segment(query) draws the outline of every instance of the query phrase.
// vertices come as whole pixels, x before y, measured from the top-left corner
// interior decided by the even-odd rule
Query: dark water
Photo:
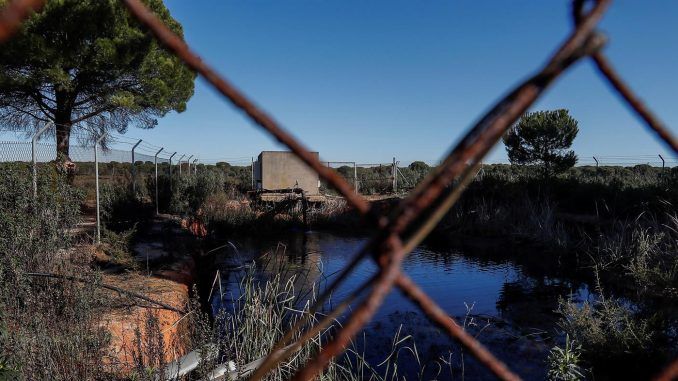
[[[561,339],[557,329],[557,316],[554,312],[558,304],[558,296],[582,301],[592,297],[585,285],[531,274],[523,267],[510,260],[492,261],[442,245],[422,245],[404,261],[404,271],[448,313],[471,332],[494,353],[525,379],[544,379],[546,375],[546,359],[549,349]],[[436,369],[440,364],[446,367],[438,379],[462,379],[462,372],[466,379],[493,379],[492,375],[481,367],[454,342],[429,323],[413,304],[398,292],[394,290],[385,300],[379,311],[365,329],[357,345],[366,355],[372,365],[379,364],[390,352],[394,335],[402,325],[401,336],[412,335],[413,340],[407,340],[401,346],[416,347],[420,364],[427,364],[427,370]],[[269,252],[267,259],[286,262],[309,275],[307,283],[320,281],[321,287],[346,265],[368,239],[320,232],[288,233],[283,237],[253,238],[231,241],[237,249],[225,248],[216,258],[216,266],[223,275],[222,286],[226,293],[237,294],[237,283],[244,272],[232,268],[249,262]],[[333,300],[337,302],[376,271],[376,266],[366,259],[333,295]],[[414,373],[420,368],[409,350],[401,351],[401,367],[414,379]],[[213,301],[214,310],[222,307],[218,298]],[[440,361],[441,356],[449,365]]]

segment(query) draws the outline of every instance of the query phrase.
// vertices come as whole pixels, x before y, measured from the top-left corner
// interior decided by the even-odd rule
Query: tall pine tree
[[[152,128],[157,125],[157,119],[171,111],[183,112],[189,98],[193,95],[195,74],[188,69],[175,57],[161,48],[149,32],[138,23],[118,0],[50,0],[40,12],[31,16],[12,39],[0,47],[0,125],[13,130],[30,132],[51,121],[56,125],[57,153],[68,159],[70,133],[80,130],[94,137],[110,130],[124,133],[129,126]],[[161,0],[144,0],[148,7],[177,34],[182,34],[182,27],[171,15]],[[8,0],[0,0],[0,5],[4,6]]]

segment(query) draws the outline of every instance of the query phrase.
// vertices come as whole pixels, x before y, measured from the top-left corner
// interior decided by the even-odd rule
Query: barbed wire
[[[615,166],[628,166],[646,164],[659,166],[663,163],[672,165],[678,162],[678,156],[662,155],[664,162],[659,158],[660,154],[614,155],[602,155],[587,153],[578,153],[577,165],[581,166],[595,163],[594,157],[598,160],[600,165]],[[168,158],[173,152],[177,152],[177,158],[186,153],[161,146],[137,137],[112,133],[107,133],[108,138],[106,148],[114,150],[117,144],[129,148],[141,140],[134,152],[155,156],[161,147],[163,149],[159,157]],[[215,164],[219,162],[234,164],[250,165],[254,156],[223,156],[207,157],[197,154],[195,158],[199,158],[200,162],[207,164]],[[94,138],[90,133],[83,131],[73,131],[70,135],[71,140],[70,146],[78,146],[93,147]],[[363,163],[354,161],[336,160],[332,161],[322,160],[322,162],[332,167],[354,164],[358,167],[368,167],[389,166],[393,163],[387,161],[368,163]],[[16,144],[22,144],[30,141],[31,136],[28,132],[0,126],[0,132],[11,133],[14,137],[22,139]],[[509,165],[509,160],[483,160],[484,165],[496,164]],[[39,141],[41,142],[54,137],[54,130],[43,133]],[[418,162],[422,162],[432,167],[440,165],[440,161],[432,160],[413,160]],[[6,146],[12,142],[5,139],[0,139]],[[1,157],[7,157],[12,156],[7,154]],[[403,167],[408,165],[402,163]]]
[[[131,162],[131,155],[124,156],[123,151],[128,151],[141,140],[135,150],[136,158],[147,157],[153,158],[159,150],[164,148],[158,156],[159,161],[165,161],[176,151],[175,160],[183,155],[190,156],[185,152],[168,149],[139,138],[115,133],[108,133],[106,144],[103,151],[117,152],[115,154],[109,153],[108,156],[119,158],[111,161]],[[678,156],[654,154],[619,155],[580,154],[578,156],[577,166],[627,166],[644,165],[672,167],[678,165]],[[1,141],[3,152],[0,156],[0,161],[30,161],[30,155],[30,140],[31,136],[26,132],[5,127],[1,127],[0,132],[7,132],[24,140],[15,142],[6,140]],[[82,154],[83,150],[93,148],[95,138],[88,131],[73,131],[70,135],[70,145],[74,151],[72,159],[85,160],[84,158],[92,159],[91,154]],[[251,166],[253,156],[241,156],[203,157],[197,155],[193,157],[203,164],[216,164],[222,162],[235,166]],[[359,168],[392,167],[392,162],[385,161],[380,163],[363,163],[352,161],[322,161],[327,167],[336,168],[347,165]],[[49,150],[56,151],[55,147],[50,148],[45,145],[45,139],[54,138],[54,132],[52,128],[41,136],[38,157],[38,161],[51,161],[57,156]],[[483,165],[511,165],[507,160],[496,161],[484,160]],[[428,160],[417,160],[425,163],[431,167],[439,166],[440,162]],[[148,160],[138,160],[134,161],[150,161]]]
[[[664,165],[670,167],[678,165],[678,156],[662,155],[664,161],[660,160],[660,154],[616,155],[602,155],[580,154],[576,166],[588,166],[592,165],[607,166],[626,166],[645,165],[660,166]],[[23,132],[5,129],[0,129],[0,131],[7,131],[22,139],[21,141],[0,140],[4,152],[0,155],[0,161],[30,161],[30,136]],[[250,156],[237,156],[203,157],[198,154],[193,157],[204,164],[214,164],[223,162],[236,166],[250,166],[254,157]],[[133,137],[116,134],[111,134],[103,151],[129,151],[140,139]],[[388,168],[392,167],[392,162],[385,161],[377,163],[363,163],[352,161],[326,161],[322,161],[327,167],[336,168],[347,166],[361,168],[372,168],[379,167]],[[93,149],[94,142],[87,132],[75,131],[71,133],[70,144],[73,150]],[[161,147],[152,143],[143,140],[135,149],[135,155],[145,155],[153,158]],[[45,143],[46,138],[40,140],[39,158],[55,157],[55,154],[44,154],[45,150],[56,150],[55,143],[50,143]],[[511,165],[507,160],[496,161],[484,160],[483,165]],[[157,157],[166,161],[174,151],[164,149]],[[440,162],[417,160],[433,167],[440,166]],[[177,150],[176,158],[189,154]],[[75,156],[79,157],[88,156],[76,152]],[[401,168],[408,165],[398,163]],[[47,148],[51,144],[55,147]],[[117,156],[122,157],[120,152]],[[52,134],[49,138],[54,138]]]

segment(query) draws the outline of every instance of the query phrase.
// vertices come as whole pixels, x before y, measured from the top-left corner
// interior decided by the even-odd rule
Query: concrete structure
[[[272,191],[286,189],[300,188],[308,195],[318,195],[320,183],[318,174],[316,173],[291,152],[279,151],[264,151],[259,154],[257,161],[254,164],[254,171],[255,185],[257,190],[265,190]],[[313,153],[317,158],[319,153],[315,152]]]

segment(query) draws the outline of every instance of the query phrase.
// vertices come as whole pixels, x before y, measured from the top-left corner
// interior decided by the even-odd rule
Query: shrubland
[[[646,361],[669,358],[675,345],[675,313],[666,305],[674,305],[678,296],[678,210],[678,168],[630,167],[575,167],[548,178],[529,166],[484,165],[457,205],[447,214],[433,236],[457,236],[467,240],[490,237],[540,253],[540,261],[552,261],[595,286],[596,298],[582,304],[565,298],[560,302],[561,332],[570,339],[552,353],[554,375],[573,364],[578,372],[631,358]],[[100,281],[100,274],[87,254],[74,249],[73,231],[89,193],[79,188],[88,181],[72,181],[47,165],[40,169],[37,198],[33,198],[30,170],[27,165],[5,164],[0,172],[0,187],[13,190],[0,194],[0,253],[4,259],[0,263],[0,371],[30,378],[48,371],[53,379],[91,378],[94,373],[113,376],[107,351],[108,336],[95,319],[110,296],[96,288],[85,288],[75,282],[39,279],[25,275],[31,272],[75,274],[95,284]],[[357,229],[359,217],[339,198],[302,210],[298,205],[281,213],[269,205],[255,204],[247,197],[249,167],[199,166],[197,173],[170,176],[161,170],[158,185],[159,211],[201,220],[212,234],[222,239],[232,234],[247,234],[302,226],[332,229]],[[136,266],[129,252],[136,233],[154,211],[155,185],[150,166],[138,170],[137,192],[132,192],[128,179],[101,182],[103,248],[121,267],[133,271]],[[400,170],[420,180],[432,168],[418,164]],[[263,301],[259,285],[246,291]],[[245,325],[248,317],[232,315]],[[55,370],[50,364],[72,364]],[[284,285],[268,284],[285,293]],[[248,352],[233,347],[226,352]],[[380,179],[379,169],[370,169]],[[375,191],[388,185],[373,185]],[[253,355],[238,361],[247,362]]]

